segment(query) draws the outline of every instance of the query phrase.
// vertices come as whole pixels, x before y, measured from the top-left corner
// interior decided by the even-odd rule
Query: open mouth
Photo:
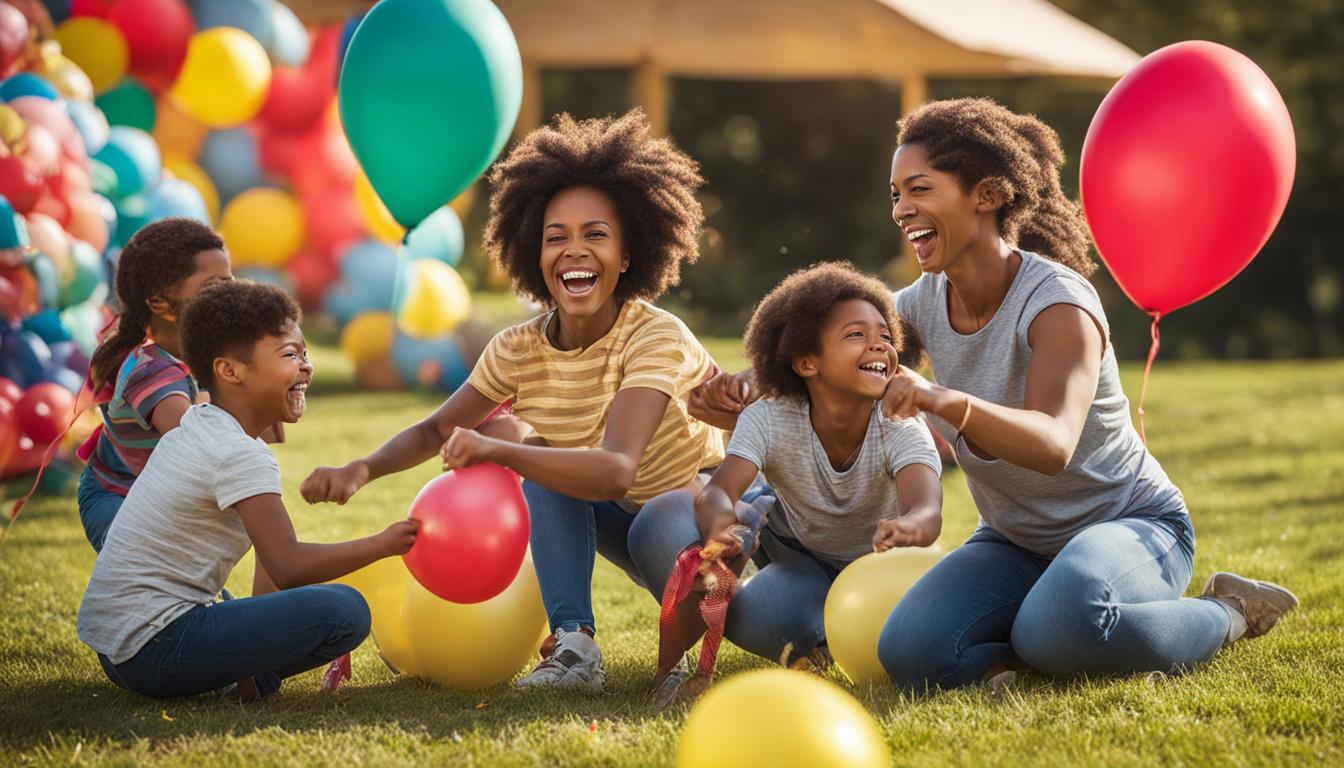
[[[287,391],[287,401],[293,409],[300,411],[306,407],[306,391],[308,387],[308,382],[304,382],[293,386]]]
[[[873,377],[881,381],[886,382],[889,368],[887,362],[876,361],[864,363],[858,367],[862,375]]]
[[[560,282],[568,295],[575,296],[582,296],[593,290],[597,283],[598,279],[597,273],[589,270],[579,269],[572,269],[564,272],[559,275]]]
[[[929,258],[937,241],[938,236],[935,230],[931,228],[911,228],[906,231],[906,236],[914,247],[918,260],[922,263]]]

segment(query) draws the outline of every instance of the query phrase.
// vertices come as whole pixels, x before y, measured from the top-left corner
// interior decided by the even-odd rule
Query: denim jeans
[[[194,695],[222,688],[252,675],[262,696],[276,692],[282,679],[321,666],[358,647],[370,630],[370,612],[362,596],[350,586],[331,584],[320,584],[195,607],[160,630],[134,657],[118,665],[99,653],[99,659],[109,679],[119,686],[155,698]]]
[[[111,524],[124,501],[124,497],[109,491],[101,486],[91,466],[86,466],[81,476],[77,491],[77,502],[80,518],[87,537],[95,552],[100,552]]]
[[[947,555],[911,588],[890,615],[879,638],[878,656],[895,684],[919,692],[934,687],[954,688],[978,681],[991,669],[1010,658],[1010,650],[1032,667],[1053,676],[1181,670],[1212,658],[1227,636],[1230,619],[1226,609],[1212,600],[1181,598],[1192,574],[1195,535],[1184,510],[1153,517],[1131,517],[1095,524],[1081,531],[1053,558],[1039,556],[1017,546],[995,530],[983,526],[960,547]]]
[[[789,647],[789,662],[805,655],[825,641],[823,610],[827,594],[839,571],[813,557],[799,542],[779,536],[763,524],[775,501],[768,488],[748,503],[749,495],[737,504],[738,520],[751,531],[742,544],[748,552],[757,536],[761,544],[755,559],[761,570],[741,585],[728,607],[724,638],[753,654],[778,662]],[[629,533],[630,551],[651,594],[659,601],[679,552],[702,539],[694,514],[694,495],[687,491],[673,491],[647,502]]]

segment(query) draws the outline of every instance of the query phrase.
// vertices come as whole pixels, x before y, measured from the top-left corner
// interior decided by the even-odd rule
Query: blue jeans
[[[166,626],[129,660],[117,665],[100,653],[98,657],[109,679],[116,685],[155,698],[193,695],[219,689],[252,675],[260,693],[267,696],[279,689],[281,679],[321,666],[357,647],[370,631],[370,611],[362,596],[350,586],[321,584],[195,607]]]
[[[111,524],[124,501],[124,497],[106,490],[99,482],[91,466],[86,466],[81,476],[77,491],[77,502],[79,513],[86,535],[95,552],[100,552]]]
[[[1195,535],[1184,510],[1154,517],[1130,517],[1092,525],[1079,533],[1053,558],[1039,556],[1017,546],[992,529],[983,526],[960,547],[947,555],[911,588],[890,615],[879,638],[878,656],[895,684],[919,692],[933,687],[953,688],[973,683],[1016,653],[1027,665],[1053,676],[1181,670],[1212,658],[1226,638],[1230,620],[1225,608],[1210,600],[1181,598],[1192,574]]]
[[[798,542],[779,536],[764,525],[767,514],[774,504],[774,497],[761,495],[750,503],[741,500],[737,506],[738,520],[752,531],[743,541],[744,550],[750,551],[757,536],[762,543],[755,559],[762,569],[738,589],[729,606],[724,635],[730,642],[754,654],[778,663],[786,648],[790,648],[789,662],[806,655],[826,640],[823,615],[826,596],[839,571],[813,557]],[[660,599],[679,552],[702,539],[694,514],[694,495],[686,490],[660,495],[646,504],[629,532],[630,550],[647,587],[656,600]]]

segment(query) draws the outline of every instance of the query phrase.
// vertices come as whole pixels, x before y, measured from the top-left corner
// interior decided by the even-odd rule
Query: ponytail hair
[[[199,252],[225,248],[221,237],[207,225],[195,219],[180,217],[171,217],[154,222],[137,231],[126,244],[118,257],[114,285],[121,311],[114,333],[100,342],[90,360],[90,378],[94,391],[112,379],[124,357],[144,342],[151,318],[148,301],[172,292],[197,270],[196,257]]]
[[[929,102],[898,121],[898,144],[918,144],[927,152],[930,164],[937,170],[954,175],[967,192],[986,179],[1000,192],[1004,202],[997,214],[1002,238],[1009,243],[1058,262],[1087,277],[1097,268],[1090,255],[1090,235],[1079,206],[1062,193],[1059,170],[1065,159],[1057,133],[1035,116],[1015,113],[988,98],[967,98]]]

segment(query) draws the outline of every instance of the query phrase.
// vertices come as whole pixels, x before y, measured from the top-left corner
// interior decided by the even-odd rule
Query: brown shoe
[[[1246,638],[1258,637],[1268,632],[1281,617],[1296,607],[1299,601],[1295,595],[1281,586],[1268,582],[1252,580],[1230,572],[1219,572],[1210,576],[1203,589],[1202,596],[1219,598],[1234,603],[1240,607],[1247,623]]]

